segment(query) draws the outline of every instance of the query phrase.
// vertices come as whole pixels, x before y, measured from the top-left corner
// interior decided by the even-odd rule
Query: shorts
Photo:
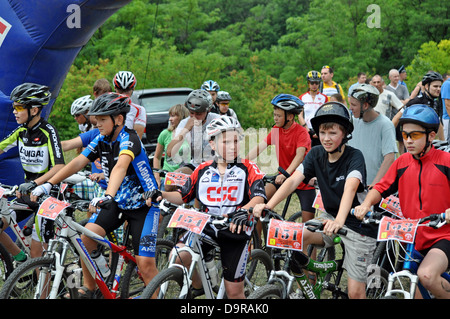
[[[295,192],[299,200],[301,207],[302,211],[305,211],[313,213],[315,212],[315,208],[313,206],[316,195],[315,189],[305,190],[297,189],[293,192]],[[281,185],[273,183],[273,184],[276,188],[278,190]]]
[[[129,232],[132,237],[132,244],[135,255],[147,257],[155,257],[157,235],[160,212],[158,208],[145,206],[134,210],[123,210],[118,208],[116,202],[115,205],[111,205],[108,209],[102,208],[98,213],[92,215],[89,221],[90,223],[94,223],[100,226],[108,233],[112,232],[121,226],[126,221],[128,221]]]
[[[343,266],[347,271],[349,277],[359,282],[367,282],[368,269],[372,261],[373,254],[375,250],[377,242],[376,239],[371,237],[362,235],[344,226],[344,229],[348,231],[346,235],[339,235],[344,243],[345,254]],[[333,239],[337,236],[328,236],[323,233],[323,239],[325,243],[325,248],[334,245]],[[326,213],[322,213],[318,219],[318,220],[329,219],[334,220],[334,217]]]
[[[443,240],[440,240],[431,246],[430,248],[420,251],[420,253],[424,256],[432,249],[438,249],[444,252],[447,257],[448,261],[447,269],[448,268],[450,268],[450,241],[445,239],[441,239]]]
[[[244,233],[239,234],[231,233],[229,229],[218,230],[209,224],[205,226],[204,232],[206,239],[202,240],[202,251],[204,256],[214,249],[214,245],[208,243],[208,239],[214,241],[220,248],[220,254],[224,279],[230,282],[242,282],[245,278],[246,267],[249,254],[249,249],[248,245],[249,241],[249,236]],[[189,242],[192,235],[189,231],[182,240],[183,244]]]

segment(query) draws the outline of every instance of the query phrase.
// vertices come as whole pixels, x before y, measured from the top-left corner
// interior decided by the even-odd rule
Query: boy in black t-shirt
[[[350,210],[361,203],[359,196],[364,194],[366,180],[366,172],[363,155],[360,151],[345,144],[353,130],[352,118],[346,106],[338,102],[329,102],[322,105],[311,120],[314,131],[318,132],[320,141],[322,145],[313,147],[297,170],[282,185],[267,204],[256,205],[253,212],[258,218],[264,208],[272,209],[297,187],[301,181],[307,183],[316,176],[326,212],[319,217],[324,223],[324,234],[304,230],[304,248],[311,244],[320,245],[333,245],[333,236],[342,228],[347,229],[347,235],[341,237],[345,245],[345,253],[344,266],[348,273],[348,294],[350,298],[365,298],[367,268],[376,245],[375,230],[370,226],[361,224],[355,217],[349,214]]]

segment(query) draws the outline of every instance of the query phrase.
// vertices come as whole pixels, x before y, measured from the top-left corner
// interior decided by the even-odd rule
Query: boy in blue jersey
[[[98,129],[100,133],[87,147],[80,155],[73,160],[62,170],[45,184],[38,187],[33,191],[33,195],[39,196],[43,194],[48,194],[52,184],[56,183],[84,168],[91,161],[100,158],[104,174],[108,184],[104,196],[94,198],[90,204],[100,208],[100,212],[92,217],[85,227],[102,236],[116,229],[127,221],[132,235],[137,264],[146,284],[157,274],[155,259],[156,238],[159,216],[159,210],[154,207],[146,206],[142,194],[146,191],[156,190],[157,185],[142,144],[136,132],[125,127],[126,114],[129,110],[129,97],[115,93],[106,93],[95,100],[89,114],[96,116]],[[95,286],[95,282],[83,265],[84,286],[80,292],[85,297],[92,296]],[[96,242],[83,235],[82,239],[89,253],[96,248]]]

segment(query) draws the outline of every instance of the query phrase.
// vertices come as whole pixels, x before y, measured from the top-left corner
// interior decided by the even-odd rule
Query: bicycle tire
[[[292,222],[301,223],[302,213],[302,211],[299,211],[291,215],[288,219],[288,221]]]
[[[248,296],[257,289],[267,283],[271,272],[274,268],[271,258],[267,252],[262,249],[252,249],[247,263],[246,272],[246,284],[244,288],[244,292],[246,296]]]
[[[14,267],[13,260],[10,253],[7,250],[1,243],[0,245],[0,269],[1,275],[0,282],[4,282],[12,273],[14,271]]]
[[[377,268],[373,275],[369,275],[368,280],[366,291],[366,297],[369,299],[383,299],[387,291],[389,272],[383,268]]]
[[[134,298],[140,296],[145,288],[145,284],[135,262],[131,261],[126,265],[124,273],[121,279],[119,287],[120,291],[120,298],[123,299]],[[170,253],[175,244],[172,241],[164,239],[157,239],[155,258],[156,258],[156,265],[159,272],[167,267]]]
[[[25,262],[15,269],[13,273],[8,278],[0,290],[0,299],[34,299],[37,281],[36,269],[43,271],[53,268],[55,261],[53,257],[44,256],[46,257],[41,257],[33,258]],[[67,298],[67,292],[70,299],[76,299],[78,295],[76,285],[71,286],[71,275],[64,271],[57,296],[62,299]],[[53,278],[49,281],[53,283]]]
[[[271,284],[267,284],[261,287],[260,287],[249,295],[247,299],[282,299],[282,292],[281,288],[277,285]]]
[[[156,275],[143,291],[139,299],[150,299],[160,289],[161,285],[167,283],[168,287],[166,292],[163,296],[161,290],[158,295],[158,299],[181,299],[180,294],[183,287],[185,276],[186,275],[181,268],[175,267],[171,267],[163,270]],[[186,295],[184,299],[192,299],[192,293],[189,287]]]

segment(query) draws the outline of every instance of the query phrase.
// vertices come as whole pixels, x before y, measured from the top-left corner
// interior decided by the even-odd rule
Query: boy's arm
[[[69,140],[61,141],[61,145],[62,149],[64,152],[67,151],[74,149],[83,147],[83,145],[82,140],[80,136],[76,136],[78,137]]]
[[[249,152],[245,157],[245,159],[253,160],[257,157],[258,157],[260,153],[264,151],[267,147],[269,145],[265,142],[267,141],[263,141],[261,142],[251,150]]]
[[[184,203],[181,193],[177,191],[170,192],[164,191],[162,191],[162,197],[172,203],[177,205],[181,205]]]
[[[62,169],[64,166],[65,168],[65,164],[58,164],[54,166],[51,169],[43,175],[38,178],[34,180],[37,185],[40,185],[46,182]]]
[[[368,193],[366,197],[361,205],[355,207],[354,212],[355,217],[360,220],[362,220],[367,213],[372,210],[372,206],[380,202],[382,198],[381,194],[377,189],[373,188],[368,192]]]

